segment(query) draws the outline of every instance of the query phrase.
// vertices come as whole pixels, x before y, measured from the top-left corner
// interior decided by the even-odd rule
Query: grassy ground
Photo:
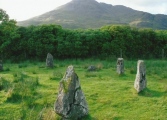
[[[53,111],[55,101],[58,93],[59,82],[64,74],[68,65],[74,64],[75,70],[79,77],[82,89],[86,97],[88,103],[89,109],[89,115],[83,120],[166,120],[167,118],[167,61],[163,60],[145,60],[147,74],[146,76],[148,85],[146,89],[142,93],[137,94],[133,86],[135,78],[136,72],[137,61],[131,61],[125,60],[125,75],[118,75],[116,72],[116,61],[84,60],[68,60],[62,61],[54,60],[55,67],[53,69],[45,67],[45,62],[24,62],[19,64],[5,63],[4,66],[4,71],[0,73],[0,120],[16,120],[20,119],[33,120],[39,119],[50,120],[58,120],[62,119]],[[86,72],[86,68],[90,65],[95,65],[100,69],[95,72]]]

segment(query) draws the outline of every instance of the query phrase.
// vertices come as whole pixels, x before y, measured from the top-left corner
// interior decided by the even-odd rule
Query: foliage
[[[0,25],[0,52],[1,54],[0,59],[8,59],[13,60],[16,62],[23,60],[28,60],[33,59],[41,60],[45,59],[47,53],[51,53],[54,57],[59,59],[76,58],[74,59],[83,58],[91,58],[89,57],[95,58],[106,59],[111,57],[115,58],[119,57],[140,59],[147,58],[163,58],[167,56],[167,30],[139,29],[124,25],[113,25],[105,26],[99,29],[88,29],[84,30],[80,29],[74,30],[62,29],[62,27],[58,25],[46,25],[34,26],[22,27],[16,26],[16,21],[12,20],[4,20]],[[5,12],[2,13],[4,14],[0,13],[5,19],[7,19]],[[161,53],[163,49],[164,53]]]
[[[0,9],[0,20],[2,23],[8,21],[9,19],[9,17],[7,13],[5,13],[7,12],[2,9]]]
[[[3,58],[7,58],[16,60],[33,59],[37,59],[41,60],[45,58],[47,53],[49,52],[53,54],[53,56],[60,59],[61,58],[65,59],[66,58],[79,58],[98,57],[104,59],[111,56],[121,57],[120,52],[121,50],[123,57],[132,58],[162,58],[162,49],[167,50],[167,41],[166,37],[167,31],[155,31],[151,29],[140,29],[132,28],[128,26],[106,26],[100,29],[76,30],[63,30],[60,26],[54,25],[44,25],[42,26],[30,26],[26,28],[22,27],[18,27],[12,28],[12,32],[3,30],[5,35],[0,37],[4,39],[0,41],[2,43],[0,47]],[[164,55],[166,57],[166,51]]]
[[[11,59],[13,54],[15,54],[16,56],[19,49],[19,33],[18,35],[17,30],[16,21],[14,20],[8,20],[8,15],[2,15],[5,16],[1,19],[3,20],[1,24],[0,22],[0,53],[1,55],[0,57],[1,59],[4,58],[10,57]],[[0,15],[4,14],[0,12]]]

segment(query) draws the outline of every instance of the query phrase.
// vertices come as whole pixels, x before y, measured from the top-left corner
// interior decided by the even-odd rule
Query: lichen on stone
[[[69,88],[69,86],[71,82],[71,77],[66,80],[64,79],[61,81],[63,85],[63,89],[65,93],[67,93]]]

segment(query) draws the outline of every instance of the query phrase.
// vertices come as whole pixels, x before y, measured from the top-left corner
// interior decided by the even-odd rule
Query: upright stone
[[[53,64],[53,57],[49,52],[47,55],[46,61],[46,65],[47,67],[51,67],[51,69],[54,65]]]
[[[117,73],[119,74],[123,74],[124,72],[124,59],[122,58],[118,58],[117,61]]]
[[[77,120],[82,118],[83,116],[88,115],[88,106],[83,92],[82,92],[78,76],[77,75],[74,70],[73,66],[69,66],[67,69],[65,74],[63,78],[60,82],[59,91],[56,102],[55,101],[55,106],[54,108],[56,113],[60,115],[63,119],[68,120]]]
[[[145,89],[147,85],[146,76],[146,68],[144,64],[144,61],[142,60],[138,60],[137,67],[137,72],[135,81],[134,86],[134,87],[137,91],[138,93],[144,89],[144,87]]]
[[[3,63],[1,59],[0,62],[0,71],[3,71]]]

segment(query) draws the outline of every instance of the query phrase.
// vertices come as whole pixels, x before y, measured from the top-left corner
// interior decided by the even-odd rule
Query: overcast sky
[[[10,19],[14,19],[18,21],[20,21],[24,20],[40,15],[44,13],[52,10],[55,9],[55,8],[67,3],[68,2],[73,1],[71,0],[0,0],[0,8],[6,11],[7,14],[9,15]],[[102,2],[113,5],[123,5],[129,7],[133,9],[151,13],[154,14],[163,14],[167,15],[167,0],[97,0],[95,1]]]

